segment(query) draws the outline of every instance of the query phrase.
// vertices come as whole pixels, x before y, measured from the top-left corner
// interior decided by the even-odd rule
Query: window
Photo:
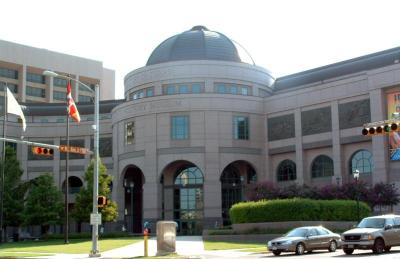
[[[135,127],[135,123],[133,122],[129,122],[125,124],[125,144],[130,145],[128,144],[133,144],[135,135],[134,133]]]
[[[241,94],[244,95],[248,95],[249,89],[248,87],[241,87]]]
[[[0,68],[0,77],[4,77],[12,79],[18,79],[18,71],[16,70],[5,68]]]
[[[53,99],[57,100],[66,101],[66,92],[54,91],[53,92]]]
[[[27,76],[26,80],[30,82],[36,83],[45,84],[45,76],[40,74],[30,73],[28,71],[26,76]]]
[[[374,165],[373,166],[372,155],[369,151],[365,150],[360,150],[356,152],[355,152],[351,158],[350,163],[350,169],[351,169],[349,173],[352,174],[357,169],[361,173],[372,173]]]
[[[188,139],[189,137],[189,117],[187,116],[173,116],[171,120],[171,125],[172,123],[171,130],[171,138],[175,140],[179,140]]]
[[[249,121],[248,117],[240,116],[235,116],[234,119],[234,139],[244,140],[248,140],[249,138]]]
[[[53,84],[54,86],[65,87],[67,86],[67,80],[62,78],[54,78],[53,80]]]
[[[92,97],[84,95],[79,95],[79,100],[78,98],[79,102],[90,102],[92,101]]]
[[[4,91],[4,87],[8,87],[9,88],[11,92],[16,93],[18,93],[18,85],[16,84],[0,81],[0,90],[3,91]]]
[[[278,181],[287,181],[296,180],[296,164],[291,160],[285,160],[281,162],[278,167],[277,178]]]
[[[186,85],[179,85],[179,93],[181,94],[185,94],[189,93],[189,87]]]
[[[226,86],[223,84],[218,84],[216,88],[217,93],[219,93],[223,94],[227,92],[226,90]]]
[[[321,227],[320,227],[316,229],[318,231],[319,235],[329,235],[330,233],[325,229]]]
[[[148,88],[146,90],[146,97],[150,97],[154,95],[154,91],[152,87]]]
[[[169,95],[175,94],[175,86],[174,85],[170,85],[166,87],[166,94]]]
[[[26,88],[26,95],[31,96],[44,98],[46,97],[45,93],[45,89],[39,88],[28,86]]]
[[[130,94],[130,99],[133,100],[140,99],[144,97],[144,90],[138,90],[140,91],[136,91]]]
[[[192,85],[192,93],[200,93],[202,92],[202,88],[201,84],[197,83],[193,84]]]
[[[237,86],[233,85],[232,85],[230,89],[230,93],[233,94],[237,94],[238,92],[238,90]]]
[[[318,155],[314,160],[312,164],[312,170],[311,168],[312,174],[312,178],[324,177],[333,176],[334,172],[333,167],[333,160],[329,157],[325,155]]]
[[[66,122],[66,119],[64,118],[57,118],[56,121],[58,123],[62,123]]]

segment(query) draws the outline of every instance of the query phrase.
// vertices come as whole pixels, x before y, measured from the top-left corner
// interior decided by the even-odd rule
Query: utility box
[[[176,235],[177,223],[173,221],[158,221],[157,224],[157,255],[160,256],[176,252]]]

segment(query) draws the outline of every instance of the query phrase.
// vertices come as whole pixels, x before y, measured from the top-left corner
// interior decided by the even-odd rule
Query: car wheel
[[[354,251],[354,249],[352,248],[343,248],[344,253],[348,255],[352,254]]]
[[[378,254],[380,254],[384,252],[385,245],[383,240],[380,238],[379,238],[375,240],[374,245],[372,251],[373,249],[373,253]]]
[[[391,250],[391,246],[386,246],[384,250],[385,252],[389,252]]]
[[[296,245],[296,249],[295,253],[298,255],[300,255],[304,254],[305,250],[305,245],[303,243],[299,243]]]
[[[336,241],[332,240],[331,240],[329,244],[328,251],[331,252],[335,252],[337,248],[337,244]]]
[[[277,256],[281,254],[281,251],[273,251],[273,254]]]

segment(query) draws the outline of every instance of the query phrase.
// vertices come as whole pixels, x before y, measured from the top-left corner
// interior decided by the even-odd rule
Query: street
[[[334,258],[338,259],[345,258],[351,258],[358,259],[373,258],[379,255],[379,259],[396,259],[400,258],[400,247],[393,248],[389,253],[385,253],[378,255],[373,254],[371,250],[355,250],[352,255],[346,255],[340,248],[334,253],[330,253],[326,251],[316,251],[311,253],[307,253],[301,256],[296,255],[293,253],[283,253],[279,256],[275,256],[271,253],[257,253],[246,255],[241,255],[237,254],[237,255],[232,254],[231,256],[222,255],[218,255],[218,253],[211,253],[203,256],[202,258],[208,259],[215,258],[228,258],[228,257],[232,259],[237,258],[245,259],[264,258],[277,258],[308,259],[310,258],[315,259],[321,259]]]

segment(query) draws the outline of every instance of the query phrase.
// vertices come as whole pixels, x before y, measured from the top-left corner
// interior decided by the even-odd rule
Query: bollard
[[[143,232],[144,236],[144,257],[148,257],[148,230],[146,227]]]

